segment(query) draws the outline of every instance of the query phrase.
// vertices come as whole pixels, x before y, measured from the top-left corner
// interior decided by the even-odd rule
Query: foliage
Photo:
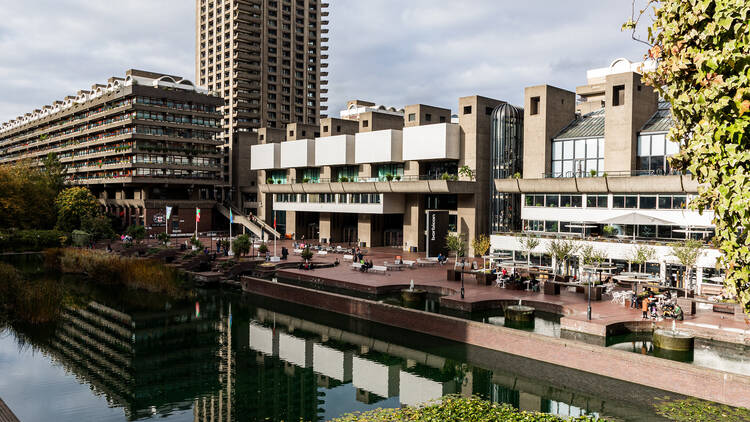
[[[5,252],[16,252],[39,251],[48,248],[53,248],[63,246],[68,242],[68,238],[66,234],[62,232],[53,230],[15,230],[13,231],[0,233],[0,251]]]
[[[132,237],[137,243],[139,243],[144,239],[146,235],[146,230],[144,226],[138,224],[129,226],[126,230],[126,234]]]
[[[561,239],[556,239],[549,242],[547,246],[547,253],[555,258],[558,268],[562,266],[565,261],[577,251],[578,247],[577,243],[571,240]]]
[[[658,414],[672,421],[685,422],[710,422],[722,420],[727,421],[750,421],[750,409],[732,407],[716,403],[704,401],[696,398],[687,398],[682,400],[673,400],[663,399],[658,403],[654,405]]]
[[[685,266],[686,270],[685,276],[688,281],[690,278],[690,274],[698,259],[702,254],[702,244],[700,241],[693,239],[689,239],[683,242],[678,242],[671,246],[671,253],[678,261],[681,265]],[[684,280],[682,285],[686,285],[685,280]]]
[[[17,320],[32,324],[40,324],[54,321],[62,309],[63,297],[63,291],[57,283],[48,279],[44,279],[32,282],[25,279],[17,269],[10,265],[0,262],[0,313],[4,318],[12,321]]]
[[[477,397],[466,398],[455,395],[443,397],[440,401],[431,402],[421,407],[381,408],[362,413],[358,412],[350,413],[332,420],[331,422],[382,422],[419,421],[452,421],[485,422],[503,421],[518,422],[552,422],[575,421],[591,421],[595,420],[585,416],[569,419],[549,414],[518,410],[507,404],[499,404],[490,402]]]
[[[618,231],[615,227],[611,225],[608,225],[603,228],[603,235],[607,237],[612,237],[616,235]]]
[[[458,171],[458,174],[464,176],[470,180],[472,182],[475,178],[475,172],[467,165],[463,165],[465,166],[460,167]]]
[[[681,152],[669,161],[673,168],[690,171],[701,185],[699,198],[691,202],[691,206],[700,210],[713,209],[717,244],[722,253],[721,262],[727,270],[726,284],[730,294],[736,294],[746,311],[750,313],[750,247],[750,179],[747,175],[750,168],[750,37],[747,24],[750,19],[750,2],[739,0],[653,0],[648,3],[657,3],[653,24],[648,29],[649,56],[657,62],[656,70],[645,75],[646,82],[655,88],[662,98],[670,102],[675,125],[669,134],[670,140],[681,143]],[[638,21],[634,16],[622,28],[634,30]]]
[[[451,233],[446,236],[445,241],[445,245],[446,249],[454,254],[456,258],[461,257],[466,255],[467,250],[467,246],[465,242],[460,234],[455,234]]]
[[[313,254],[309,247],[307,247],[302,251],[301,256],[304,260],[309,260],[313,258]]]
[[[484,256],[490,248],[490,237],[484,234],[480,234],[479,236],[475,237],[472,241],[472,247],[474,251],[475,256]]]
[[[392,181],[394,177],[393,174],[387,173],[385,176],[386,180],[388,181]]]
[[[179,296],[185,293],[181,289],[181,279],[177,270],[166,266],[156,261],[147,259],[123,257],[97,250],[63,248],[65,249],[50,249],[45,252],[45,266],[50,270],[68,273],[87,274],[92,280],[102,283],[118,284],[133,288]]]
[[[457,179],[457,175],[445,172],[441,174],[441,179],[447,181],[456,181]]]
[[[258,249],[261,254],[266,254],[264,253],[268,252],[268,248],[266,244],[262,242]]]
[[[96,199],[86,187],[72,187],[62,191],[55,200],[55,204],[58,215],[56,228],[63,231],[69,232],[82,228],[82,222],[85,217],[94,215],[99,212],[99,205]]]
[[[628,260],[633,263],[638,264],[641,270],[644,263],[654,259],[656,256],[656,252],[654,248],[644,245],[637,245],[632,248],[628,256]]]
[[[580,248],[580,255],[582,259],[584,265],[590,265],[598,267],[606,260],[609,259],[605,251],[596,249],[592,244],[586,244]]]
[[[161,244],[162,243],[165,247],[168,244],[171,238],[169,234],[165,232],[162,232],[157,235],[157,238]]]
[[[81,229],[91,235],[95,241],[103,239],[112,239],[115,237],[115,233],[112,227],[112,223],[109,217],[99,212],[92,215],[84,215],[81,220]]]
[[[538,247],[541,241],[537,238],[531,236],[527,234],[519,239],[519,243],[524,250],[526,251],[527,255],[527,264],[531,264],[530,263],[531,252],[537,247]]]
[[[56,222],[55,199],[57,193],[43,172],[38,167],[33,167],[27,162],[20,162],[10,165],[0,165],[0,217],[0,229],[51,229]]]
[[[204,246],[203,245],[199,238],[195,237],[197,236],[192,236],[190,239],[190,244],[194,247],[198,249],[203,249]]]
[[[92,236],[88,233],[84,231],[80,230],[72,230],[71,237],[73,245],[79,247],[83,247],[89,245],[91,241]]]
[[[239,257],[249,253],[251,244],[250,238],[248,235],[244,234],[238,236],[232,243],[232,250],[235,256]]]
[[[43,160],[42,162],[46,179],[47,179],[50,186],[57,195],[65,188],[65,176],[67,169],[65,165],[61,163],[56,153],[50,152]]]

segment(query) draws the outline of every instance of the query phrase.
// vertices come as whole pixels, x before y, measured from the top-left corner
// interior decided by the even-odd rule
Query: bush
[[[427,421],[459,421],[482,422],[508,421],[515,422],[553,422],[576,421],[591,421],[596,420],[585,416],[568,419],[549,414],[517,410],[510,405],[493,403],[476,397],[464,398],[457,396],[446,396],[438,402],[432,402],[420,407],[411,407],[378,409],[362,413],[358,412],[350,413],[332,420],[331,422],[366,422]]]
[[[88,233],[84,231],[80,230],[74,230],[71,236],[73,244],[78,247],[83,247],[88,245],[91,241],[92,236]]]
[[[170,236],[169,234],[165,232],[162,232],[157,235],[157,239],[164,245],[166,246],[169,242],[171,237]]]
[[[146,231],[145,226],[139,225],[131,225],[126,229],[126,233],[134,239],[138,243],[146,237]]]
[[[49,248],[56,248],[66,245],[68,241],[68,237],[64,232],[53,230],[17,230],[15,231],[0,233],[0,251],[5,252],[16,252],[39,251]]]
[[[239,236],[233,241],[232,246],[232,250],[235,256],[241,256],[249,253],[251,244],[249,236],[245,234]]]
[[[203,249],[203,245],[202,243],[197,237],[193,236],[192,236],[190,240],[190,244],[198,249]]]
[[[306,247],[301,253],[301,257],[305,260],[309,260],[312,259],[313,255],[312,251],[308,248],[310,247]]]
[[[258,249],[261,254],[266,254],[264,253],[268,252],[268,248],[266,244],[264,243],[262,243],[259,247]]]

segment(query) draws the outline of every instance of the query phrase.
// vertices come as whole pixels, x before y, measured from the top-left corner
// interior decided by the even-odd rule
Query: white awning
[[[600,221],[601,224],[616,224],[639,225],[652,225],[656,224],[661,225],[674,225],[674,222],[650,216],[636,212],[631,212],[619,216]]]

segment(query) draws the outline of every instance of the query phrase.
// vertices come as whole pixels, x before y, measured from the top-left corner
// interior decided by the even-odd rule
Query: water
[[[418,404],[450,393],[475,394],[520,408],[571,416],[586,414],[611,417],[629,421],[659,420],[652,408],[654,398],[668,396],[666,392],[475,347],[283,302],[222,291],[199,291],[188,299],[176,300],[150,294],[94,286],[71,279],[68,305],[57,324],[33,329],[15,324],[0,329],[0,396],[22,421],[141,420],[162,417],[170,421],[207,420],[327,420],[350,411]]]

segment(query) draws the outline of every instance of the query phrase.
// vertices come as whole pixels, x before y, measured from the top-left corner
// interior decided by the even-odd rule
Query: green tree
[[[67,169],[65,165],[61,163],[56,153],[49,152],[42,162],[46,178],[52,189],[57,193],[62,192],[65,186],[65,176]]]
[[[526,252],[527,258],[527,265],[530,265],[530,257],[533,250],[541,244],[539,239],[528,234],[527,234],[519,239],[519,243]]]
[[[86,187],[72,187],[62,191],[56,198],[55,203],[58,215],[57,224],[57,229],[68,232],[81,228],[83,219],[97,214],[99,210],[99,205],[96,199]]]
[[[722,253],[721,263],[727,270],[726,286],[730,292],[736,294],[746,311],[750,313],[750,222],[750,157],[748,151],[750,144],[750,38],[748,34],[748,21],[750,17],[750,2],[739,0],[651,0],[648,5],[655,4],[654,20],[648,31],[648,56],[657,62],[656,70],[646,73],[645,79],[671,106],[675,127],[669,132],[669,139],[680,144],[681,152],[670,160],[672,167],[690,172],[702,186],[699,190],[700,197],[689,204],[700,211],[713,209],[716,236],[715,241]],[[634,15],[622,28],[635,31],[643,11],[636,17],[634,7]]]
[[[0,165],[0,217],[0,229],[49,229],[53,227],[57,218],[55,207],[55,198],[57,194],[52,188],[45,176],[38,167],[32,167],[28,161],[23,161],[7,165]]]
[[[162,245],[166,246],[169,242],[171,238],[169,234],[165,232],[161,232],[157,235],[157,239],[162,243]]]
[[[465,256],[467,251],[467,246],[465,242],[460,234],[451,234],[446,235],[445,241],[445,245],[446,249],[454,254],[456,261],[454,267],[457,262],[459,257]]]
[[[244,234],[236,237],[236,238],[232,243],[232,250],[235,256],[240,257],[250,252],[250,247],[251,243],[249,235]]]
[[[109,239],[113,239],[115,236],[111,221],[107,216],[98,211],[93,214],[88,214],[81,217],[81,229],[91,235],[94,240]]]
[[[644,245],[637,245],[632,248],[628,257],[628,260],[632,263],[639,265],[639,271],[643,271],[643,265],[647,262],[653,260],[656,256],[656,252],[654,248]]]
[[[483,256],[487,253],[489,249],[491,244],[490,237],[485,234],[481,234],[472,240],[472,247],[474,251],[474,255],[479,257]]]
[[[136,243],[140,243],[144,239],[146,235],[146,230],[144,226],[135,224],[130,226],[126,229],[126,233],[134,239]]]
[[[597,267],[601,266],[604,261],[608,259],[608,255],[604,251],[596,249],[592,244],[586,244],[580,248],[580,255],[584,265],[594,266]]]
[[[549,242],[547,246],[547,252],[555,259],[556,263],[555,274],[558,275],[557,270],[567,266],[567,259],[577,252],[578,247],[577,243],[571,240],[557,239]],[[562,269],[559,274],[563,275]]]
[[[671,253],[678,261],[681,265],[685,266],[686,270],[683,281],[683,287],[688,287],[688,283],[692,269],[695,266],[698,259],[702,254],[702,248],[703,244],[699,241],[693,239],[689,239],[683,242],[678,242],[671,246]]]

